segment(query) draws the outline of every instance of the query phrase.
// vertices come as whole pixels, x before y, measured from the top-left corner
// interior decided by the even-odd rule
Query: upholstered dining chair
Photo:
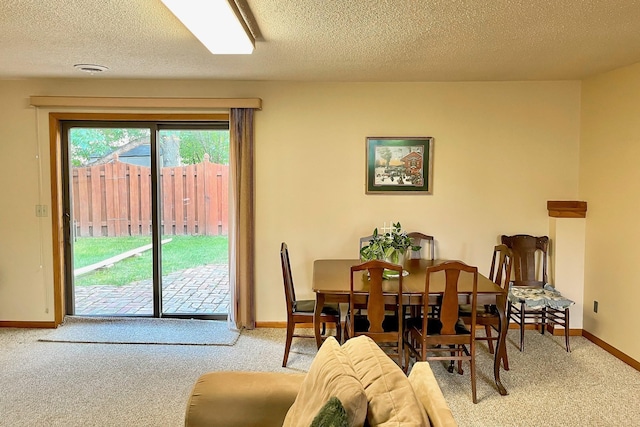
[[[366,335],[373,339],[391,358],[395,357],[399,366],[404,369],[402,364],[403,346],[403,316],[399,316],[398,313],[403,313],[403,289],[402,285],[403,271],[402,266],[379,260],[373,260],[351,267],[349,312],[345,320],[345,340],[357,336]],[[397,291],[386,292],[383,288],[383,275],[386,270],[397,276]],[[391,304],[384,300],[388,297],[394,299],[395,303]],[[365,286],[358,286],[362,282]]]
[[[478,267],[469,266],[460,261],[447,261],[426,269],[426,274],[423,310],[427,312],[428,298],[431,288],[431,284],[435,275],[443,275],[445,286],[443,294],[441,308],[435,318],[424,316],[407,320],[404,343],[405,349],[405,365],[409,365],[411,356],[422,361],[443,360],[458,361],[458,373],[463,374],[462,361],[469,361],[473,403],[477,403],[476,392],[475,349],[475,334],[471,332],[475,330],[476,323]],[[470,330],[466,327],[463,321],[459,318],[458,289],[460,279],[463,274],[471,276],[472,283]]]
[[[286,367],[293,337],[300,338],[315,338],[315,335],[295,334],[295,329],[297,324],[306,324],[313,323],[313,317],[315,306],[315,300],[296,300],[295,291],[290,264],[289,254],[287,244],[282,242],[280,252],[287,312],[287,331],[284,356],[282,366]],[[323,336],[326,331],[326,323],[334,323],[336,328],[336,337],[339,343],[341,340],[341,331],[342,327],[339,306],[338,304],[326,304],[323,308],[321,315],[321,320],[323,324]]]
[[[509,285],[509,280],[511,275],[512,253],[510,249],[505,245],[498,245],[494,247],[489,276],[489,278],[507,292]],[[476,336],[476,341],[481,340],[486,340],[491,354],[494,354],[494,347],[493,342],[498,340],[498,336],[491,334],[493,329],[498,330],[500,323],[500,319],[496,305],[481,305],[477,307],[476,318],[476,325],[485,327],[485,337],[480,337]],[[471,305],[462,303],[459,307],[459,317],[469,326],[471,317]],[[502,360],[505,370],[509,370],[508,358],[506,352]],[[504,307],[505,312],[508,307]]]
[[[509,321],[513,320],[520,327],[520,351],[524,351],[524,340],[525,324],[536,324],[544,335],[547,324],[561,326],[564,330],[566,351],[570,353],[569,330],[569,308],[574,302],[562,296],[560,292],[548,283],[547,264],[549,240],[547,236],[535,236],[520,234],[511,236],[501,235],[501,242],[512,250],[514,276],[509,288],[507,313]]]

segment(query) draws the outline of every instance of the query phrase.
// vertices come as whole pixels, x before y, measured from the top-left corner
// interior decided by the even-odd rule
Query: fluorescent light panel
[[[234,0],[161,0],[165,5],[201,42],[212,54],[252,54],[254,47],[254,40],[245,28],[229,2]]]

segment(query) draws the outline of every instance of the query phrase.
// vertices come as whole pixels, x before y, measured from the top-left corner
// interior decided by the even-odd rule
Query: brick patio
[[[227,314],[229,309],[229,272],[228,265],[205,265],[172,273],[163,277],[163,314],[194,314],[198,315]],[[152,296],[152,283],[150,279],[118,287],[114,286],[91,286],[75,288],[75,315],[153,315]]]

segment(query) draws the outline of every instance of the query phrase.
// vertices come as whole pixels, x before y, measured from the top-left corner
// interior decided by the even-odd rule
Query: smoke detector
[[[108,70],[109,68],[105,66],[94,64],[75,64],[74,67],[75,68],[80,71],[85,72],[92,74],[100,73]]]

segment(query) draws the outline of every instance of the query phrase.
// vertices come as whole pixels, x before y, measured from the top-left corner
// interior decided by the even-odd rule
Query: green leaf
[[[396,251],[396,249],[392,247],[389,247],[385,249],[384,253],[384,257],[386,258],[390,258],[392,254]]]

